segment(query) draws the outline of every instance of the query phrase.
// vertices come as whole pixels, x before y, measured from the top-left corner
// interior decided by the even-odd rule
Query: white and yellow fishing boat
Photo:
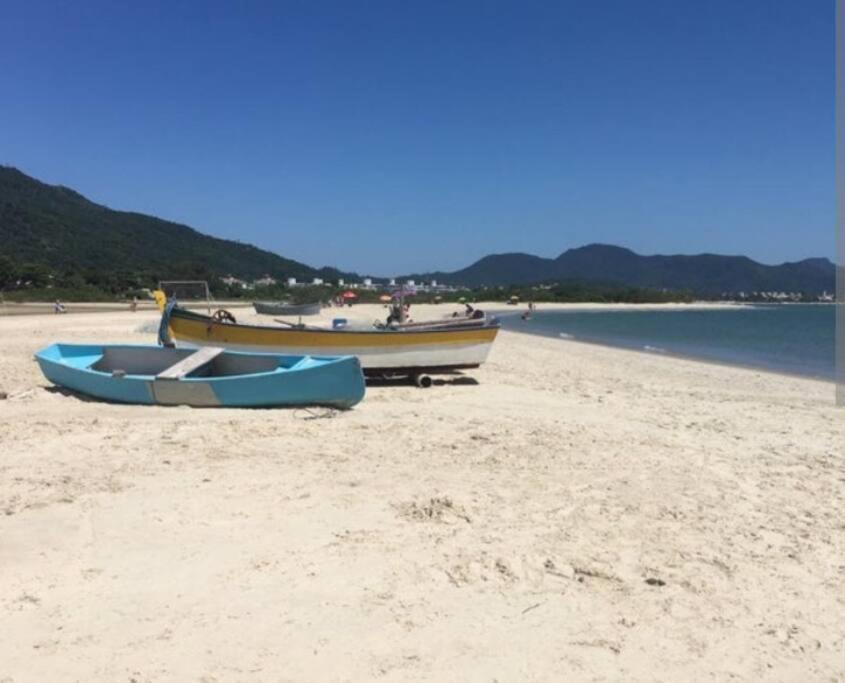
[[[190,347],[211,345],[231,350],[296,355],[328,356],[351,355],[358,358],[365,373],[370,376],[418,375],[479,367],[486,360],[500,327],[495,319],[461,319],[403,326],[366,329],[333,329],[301,325],[279,326],[240,324],[224,310],[209,316],[168,304],[163,314],[159,335],[161,343]]]

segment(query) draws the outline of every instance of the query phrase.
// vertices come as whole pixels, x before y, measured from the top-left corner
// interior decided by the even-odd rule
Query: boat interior
[[[122,347],[105,347],[101,358],[91,366],[92,370],[113,374],[118,373],[129,375],[150,375],[170,379],[179,379],[183,377],[220,377],[270,372],[280,368],[291,368],[303,361],[304,357],[229,353],[219,349],[212,349],[218,353],[208,353],[209,346],[198,349]]]

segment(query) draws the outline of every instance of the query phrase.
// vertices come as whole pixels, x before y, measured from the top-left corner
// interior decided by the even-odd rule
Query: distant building
[[[229,275],[221,279],[222,282],[228,286],[237,286],[241,288],[247,288],[247,283],[240,279],[230,275]]]
[[[323,283],[323,279],[315,277],[312,282],[313,285],[322,285]]]
[[[366,287],[371,287],[372,285],[372,279],[370,278],[364,278],[363,281],[363,286]]]
[[[415,287],[416,285],[415,281],[413,280],[407,280],[406,283],[409,287]]]
[[[396,286],[396,282],[395,278],[390,278],[389,281],[389,286],[394,287],[392,286]]]
[[[438,284],[436,280],[432,280],[430,285],[432,289],[433,288],[437,288],[438,286]]]
[[[343,287],[345,283],[344,279],[339,277],[337,283],[339,287]]]
[[[277,282],[276,279],[268,275],[261,278],[254,281],[253,284],[256,286],[272,286],[278,283]]]
[[[293,287],[297,285],[297,281],[295,277],[291,277],[287,278],[287,284],[289,287]]]

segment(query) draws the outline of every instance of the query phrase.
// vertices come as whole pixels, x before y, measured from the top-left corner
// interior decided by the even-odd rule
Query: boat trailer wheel
[[[224,309],[219,309],[214,312],[211,318],[217,322],[226,323],[236,323],[236,320],[233,314],[228,311]]]
[[[420,388],[430,388],[432,385],[432,380],[431,376],[423,374],[416,374],[412,375],[412,379],[415,385]]]
[[[410,374],[405,372],[387,372],[376,374],[368,375],[369,378],[385,381],[409,381],[416,386],[420,388],[430,388],[433,384],[433,380],[430,375],[419,373]]]

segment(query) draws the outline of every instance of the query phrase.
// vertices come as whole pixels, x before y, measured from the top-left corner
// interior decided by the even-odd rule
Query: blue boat
[[[35,356],[45,377],[52,383],[78,393],[108,401],[135,404],[182,405],[200,407],[256,407],[317,405],[348,408],[362,400],[365,392],[364,378],[358,359],[352,356],[330,357],[234,352],[215,347],[189,348],[172,348],[147,345],[86,345],[57,343],[38,351]]]

